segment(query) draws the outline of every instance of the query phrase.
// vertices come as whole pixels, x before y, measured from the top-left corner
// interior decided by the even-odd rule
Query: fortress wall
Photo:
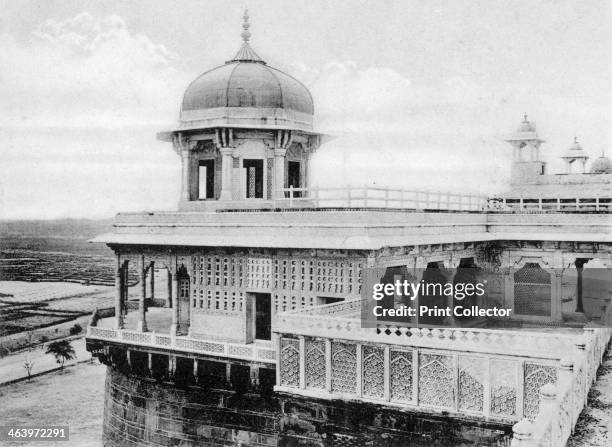
[[[252,399],[242,398],[245,409],[238,411],[234,402],[227,394],[211,392],[203,390],[183,389],[165,384],[161,384],[135,375],[127,375],[109,366],[106,378],[103,441],[105,447],[121,446],[122,447],[147,445],[156,447],[174,445],[188,446],[213,445],[237,445],[239,440],[250,442],[257,441],[259,446],[276,446],[277,417],[275,413],[263,411],[262,407],[253,412],[257,402]],[[250,431],[251,427],[260,431]]]
[[[181,387],[169,382],[160,382],[108,366],[107,370],[103,433],[104,447],[169,446],[245,446],[274,447],[302,445],[312,447],[327,447],[338,446],[355,447],[367,445],[387,446],[408,445],[415,447],[431,446],[431,439],[437,439],[439,446],[470,446],[485,445],[502,447],[509,445],[511,426],[493,425],[474,420],[468,421],[384,408],[377,405],[344,401],[321,402],[311,399],[287,395],[254,393],[252,388],[247,393],[239,395],[227,390]]]

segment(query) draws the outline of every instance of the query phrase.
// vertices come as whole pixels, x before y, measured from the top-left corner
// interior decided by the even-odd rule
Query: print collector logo
[[[378,282],[373,284],[371,288],[371,298],[378,303],[372,308],[372,315],[377,318],[386,317],[404,317],[409,319],[417,317],[432,318],[446,318],[507,317],[511,315],[512,309],[494,306],[489,308],[467,303],[468,299],[483,297],[486,293],[486,282],[477,282],[431,283],[423,280],[416,282],[405,280],[397,280],[388,283]],[[445,306],[441,305],[441,300],[446,301],[453,300],[453,305]]]

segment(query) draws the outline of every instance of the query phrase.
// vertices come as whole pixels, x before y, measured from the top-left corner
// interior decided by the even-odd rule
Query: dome
[[[248,15],[245,11],[242,36],[243,44],[235,56],[224,64],[200,75],[187,87],[182,100],[180,115],[180,128],[187,129],[225,126],[240,127],[276,128],[312,130],[314,108],[312,96],[307,88],[300,82],[291,76],[266,64],[249,45],[250,34],[249,29]]]
[[[527,120],[527,116],[525,114],[525,119],[521,123],[519,127],[517,128],[517,132],[534,132],[536,131],[535,124]]]
[[[577,136],[576,138],[575,136],[573,144],[567,149],[570,151],[581,151],[583,150],[581,145],[580,144],[577,140]]]
[[[537,144],[543,143],[545,141],[541,139],[536,130],[536,126],[535,122],[527,120],[529,119],[526,113],[523,120],[513,133],[507,135],[505,141],[509,142],[513,144],[521,144],[522,142],[531,141]]]
[[[603,154],[599,158],[594,161],[591,166],[590,173],[597,174],[607,173],[606,174],[612,173],[612,160],[611,160]]]
[[[564,154],[561,158],[574,159],[587,159],[589,158],[578,141],[576,136],[574,137],[574,141],[570,147],[566,150]]]
[[[197,110],[231,107],[246,107],[290,110],[311,115],[315,112],[312,98],[307,88],[298,81],[290,76],[259,61],[243,60],[232,60],[221,66],[204,73],[194,80],[188,87],[184,95],[181,110],[181,120],[186,112]]]

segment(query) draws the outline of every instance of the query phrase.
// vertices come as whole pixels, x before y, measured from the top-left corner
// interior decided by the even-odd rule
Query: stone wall
[[[508,192],[501,195],[505,197],[523,197],[528,198],[547,197],[551,198],[598,197],[609,197],[612,192],[612,174],[552,174],[536,175],[529,178],[519,177],[513,179]]]
[[[274,395],[265,391],[271,384],[273,377],[268,377],[257,393],[252,387],[241,391],[235,384],[226,384],[226,389],[219,389],[219,380],[214,387],[204,385],[201,375],[198,386],[188,386],[150,378],[116,365],[108,368],[106,382],[103,439],[105,447],[146,445],[155,446],[179,445],[184,446],[315,446],[322,447],[375,445],[380,446],[474,446],[478,445],[509,446],[510,427],[488,424],[474,420],[463,421],[443,416],[426,416],[411,412],[388,409],[367,403],[336,401],[326,402],[287,395]],[[273,370],[260,370],[259,379],[263,383],[263,371],[269,376]]]
[[[246,319],[243,313],[235,313],[224,311],[192,309],[190,327],[189,331],[191,336],[195,338],[202,338],[210,340],[221,340],[226,342],[245,343],[247,338],[246,331]]]

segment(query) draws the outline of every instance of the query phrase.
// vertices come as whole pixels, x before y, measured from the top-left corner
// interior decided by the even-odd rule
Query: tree
[[[31,358],[31,353],[33,349],[34,333],[33,331],[28,331],[27,336],[28,341],[27,342],[27,346],[28,352],[24,361],[23,367],[26,369],[28,380],[30,380],[33,367],[34,367],[34,363]]]
[[[75,325],[71,327],[69,331],[70,335],[76,335],[82,332],[82,328],[79,324],[75,324]]]
[[[26,370],[28,378],[28,380],[30,380],[33,367],[34,367],[34,362],[28,357],[24,360],[24,364],[23,365]]]
[[[76,358],[76,354],[72,346],[69,341],[65,340],[61,340],[49,344],[45,353],[54,355],[58,364],[62,364],[61,365],[62,370],[66,360],[70,360]]]

